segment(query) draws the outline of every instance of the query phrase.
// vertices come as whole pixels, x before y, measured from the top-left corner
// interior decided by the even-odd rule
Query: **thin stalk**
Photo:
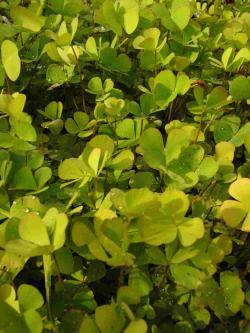
[[[6,218],[10,218],[10,216],[9,212],[1,208],[0,209],[0,213],[6,217]]]
[[[87,111],[85,99],[84,93],[83,80],[83,76],[81,71],[79,59],[78,59],[74,49],[72,45],[71,46],[72,50],[74,54],[76,61],[79,75],[81,92],[82,102],[83,109],[86,114],[87,112]]]
[[[196,136],[194,142],[194,144],[196,144],[198,139],[199,135],[200,134],[203,123],[204,115],[205,115],[205,111],[203,110],[202,112],[200,121]]]
[[[170,104],[169,108],[168,119],[168,124],[171,120],[172,116],[173,106],[174,102],[172,101]]]
[[[43,255],[43,264],[44,268],[45,284],[46,301],[48,317],[51,323],[54,324],[54,321],[51,308],[51,299],[50,295],[51,289],[51,267],[52,263],[51,256],[49,255]]]
[[[122,309],[123,309],[127,316],[131,321],[135,320],[135,317],[133,313],[129,307],[126,303],[122,302],[121,305]]]
[[[156,78],[157,72],[157,53],[155,48],[154,55],[154,74]]]
[[[10,82],[9,78],[8,78],[6,74],[5,79],[7,87],[7,91],[10,96],[12,93]]]
[[[65,214],[71,206],[74,201],[75,201],[78,196],[80,192],[78,189],[73,193],[73,194],[68,203],[64,211]]]

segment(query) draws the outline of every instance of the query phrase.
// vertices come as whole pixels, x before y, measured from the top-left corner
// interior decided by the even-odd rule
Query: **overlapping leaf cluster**
[[[45,332],[76,333],[141,333],[250,332],[249,238],[250,226],[250,131],[249,116],[250,94],[250,6],[247,0],[224,1],[170,0],[5,0],[0,2],[0,292],[0,333],[39,333]]]

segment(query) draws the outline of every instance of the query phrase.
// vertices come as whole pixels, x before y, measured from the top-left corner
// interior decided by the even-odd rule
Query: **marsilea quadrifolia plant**
[[[0,4],[0,306],[0,333],[250,333],[250,328],[250,132],[250,4],[248,0],[2,0]]]

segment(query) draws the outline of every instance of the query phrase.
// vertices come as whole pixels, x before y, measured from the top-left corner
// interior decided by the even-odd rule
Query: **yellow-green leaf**
[[[42,246],[51,244],[50,243],[50,242],[46,228],[46,227],[42,220],[36,213],[37,212],[32,212],[24,216],[24,218],[20,221],[19,228],[19,233],[22,239],[36,244]]]
[[[147,323],[142,319],[136,319],[132,321],[131,321],[129,325],[128,325],[124,331],[124,333],[147,333],[148,331]]]
[[[13,19],[14,23],[20,26],[33,32],[39,32],[45,23],[45,17],[39,16],[38,17],[32,9],[20,6],[16,6],[16,7],[11,8],[10,13],[11,18]]]
[[[16,81],[19,76],[21,68],[21,63],[18,52],[18,48],[17,48],[16,44],[9,40],[4,40],[1,46],[1,55],[2,61],[5,71],[7,75],[12,81]]]

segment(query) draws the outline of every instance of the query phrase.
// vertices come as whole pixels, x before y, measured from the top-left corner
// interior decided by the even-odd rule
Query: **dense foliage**
[[[0,87],[0,333],[33,333],[50,332],[73,333],[135,333],[250,332],[250,244],[248,234],[250,230],[250,127],[249,118],[250,90],[250,5],[248,0],[223,1],[169,0],[0,0]]]

